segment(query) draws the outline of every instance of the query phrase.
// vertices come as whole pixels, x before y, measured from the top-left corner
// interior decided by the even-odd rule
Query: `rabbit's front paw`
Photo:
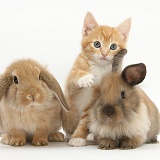
[[[38,139],[34,138],[32,142],[32,145],[37,146],[44,146],[48,145],[48,140],[45,138],[40,138]]]
[[[135,141],[131,140],[126,140],[122,141],[122,142],[120,146],[120,149],[124,150],[133,149],[137,147],[137,143]]]
[[[9,145],[10,141],[10,135],[8,133],[4,133],[0,136],[3,137],[1,139],[1,143],[7,145]]]
[[[26,139],[21,137],[15,136],[10,136],[10,140],[9,145],[14,146],[21,146],[25,145],[26,141]]]
[[[100,141],[99,145],[99,149],[105,150],[109,150],[117,148],[116,147],[116,142],[114,140],[108,139],[104,139]]]
[[[95,77],[91,74],[88,74],[82,77],[78,80],[78,85],[80,88],[83,87],[88,87],[92,86],[92,85],[94,82]]]
[[[70,140],[69,143],[70,146],[77,147],[85,146],[86,144],[86,140],[82,138],[74,138]]]

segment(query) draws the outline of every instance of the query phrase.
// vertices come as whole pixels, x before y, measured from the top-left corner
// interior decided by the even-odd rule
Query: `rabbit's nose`
[[[107,115],[109,116],[113,114],[114,114],[115,110],[114,107],[111,106],[111,105],[107,105],[103,108],[103,112]]]
[[[26,97],[28,100],[32,100],[33,102],[38,99],[40,98],[40,96],[39,89],[34,88],[30,88],[29,90],[28,88],[28,95],[27,93]]]

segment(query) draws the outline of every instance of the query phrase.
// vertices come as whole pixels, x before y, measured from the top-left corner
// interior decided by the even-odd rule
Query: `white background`
[[[157,106],[160,111],[160,62],[159,58],[160,50],[160,5],[158,0],[0,0],[0,74],[4,72],[5,68],[14,60],[22,58],[34,58],[42,64],[47,65],[50,72],[52,72],[61,85],[63,89],[66,78],[75,60],[81,49],[80,45],[83,22],[85,16],[88,11],[92,13],[99,24],[103,25],[116,26],[124,20],[130,17],[132,18],[132,25],[129,39],[127,47],[128,51],[127,55],[125,56],[123,66],[129,65],[130,64],[144,62],[147,67],[147,75],[141,86]],[[41,159],[45,160],[54,159],[66,159],[64,160],[79,159],[98,160],[103,158],[106,159],[130,160],[134,159],[160,159],[160,144],[146,144],[136,149],[127,151],[118,150],[118,149],[110,151],[102,151],[97,149],[97,145],[89,145],[85,147],[76,148],[70,147],[65,143],[49,143],[49,145],[44,147],[35,147],[28,144],[22,147],[11,147],[0,144],[0,159],[5,160],[15,159],[18,160]]]

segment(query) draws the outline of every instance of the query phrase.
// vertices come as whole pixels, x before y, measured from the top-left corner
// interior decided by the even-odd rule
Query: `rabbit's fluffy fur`
[[[2,134],[2,143],[11,145],[16,146],[20,146],[25,144],[28,138],[31,140],[33,145],[39,146],[48,144],[48,140],[51,141],[64,141],[64,135],[58,131],[61,127],[61,105],[65,110],[69,109],[60,86],[56,80],[45,68],[35,61],[30,59],[14,61],[6,70],[4,74],[0,78],[0,112],[1,116],[0,123],[0,132],[4,134]]]
[[[144,64],[134,64],[136,65],[131,65],[125,68],[122,72],[122,74],[116,73],[118,72],[113,72],[105,77],[101,86],[100,96],[90,110],[89,115],[90,122],[89,125],[90,132],[92,132],[96,138],[99,145],[100,149],[111,149],[119,147],[122,149],[130,149],[135,148],[145,143],[150,143],[157,142],[157,135],[159,134],[160,126],[160,115],[158,110],[155,105],[143,91],[136,85],[143,81],[145,77],[146,72],[146,68]]]

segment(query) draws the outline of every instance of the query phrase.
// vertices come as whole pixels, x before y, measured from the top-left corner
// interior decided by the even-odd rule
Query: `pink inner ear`
[[[93,16],[90,12],[88,12],[84,20],[83,29],[83,36],[87,36],[91,31],[97,27],[98,27],[98,24]]]
[[[129,38],[128,37],[130,31],[131,25],[131,18],[129,18],[127,19],[117,26],[116,28],[123,36],[123,41],[125,41]]]
[[[127,66],[124,70],[123,70],[121,75],[122,77],[128,84],[134,86],[132,85],[136,85],[142,82],[144,79],[146,75],[146,68],[145,64],[141,63],[137,64],[135,64]]]
[[[132,83],[132,77],[130,76],[126,76],[127,83],[130,84]]]
[[[141,76],[135,71],[133,75],[133,71],[129,71],[131,72],[126,76],[126,82],[131,85],[132,84],[137,84],[138,82],[141,78]]]
[[[96,28],[97,26],[94,24],[86,24],[86,25],[83,29],[83,36],[86,36],[92,32],[92,30]]]
[[[87,36],[92,30],[89,28],[87,26],[84,30],[84,35]]]

